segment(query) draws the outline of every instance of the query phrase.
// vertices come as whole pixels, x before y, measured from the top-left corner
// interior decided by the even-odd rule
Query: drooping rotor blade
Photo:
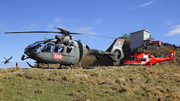
[[[86,35],[95,36],[108,38],[116,39],[116,38],[104,36],[91,34],[86,34],[78,33],[74,33],[64,29],[57,27],[54,28],[59,30],[66,35],[66,34],[70,35],[68,34],[75,34]]]
[[[78,33],[82,35],[87,35],[94,36],[107,38],[115,39],[117,38],[112,37],[104,36],[91,34],[84,34]]]

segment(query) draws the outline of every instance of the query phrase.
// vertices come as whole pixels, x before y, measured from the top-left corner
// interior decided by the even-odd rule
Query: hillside
[[[110,59],[101,57],[99,61],[93,56],[88,56],[84,58],[81,62],[74,65],[73,66],[74,69],[72,70],[67,66],[63,66],[64,69],[40,69],[36,68],[26,69],[20,69],[19,67],[6,69],[0,69],[0,100],[52,100],[89,101],[93,101],[95,100],[102,101],[106,100],[111,101],[150,101],[148,100],[156,101],[179,101],[180,99],[180,62],[180,49],[177,49],[176,53],[176,57],[178,57],[175,62],[173,61],[166,61],[158,64],[154,66],[128,66],[104,66],[107,65],[112,65]],[[166,56],[166,53],[169,52],[168,57],[173,48],[162,46],[157,50],[149,49],[148,51],[146,48],[146,51],[157,56]],[[58,68],[59,65],[55,64],[51,64],[50,67],[53,68]],[[136,48],[136,52],[144,50],[141,48]],[[47,64],[42,64],[43,68],[47,68]],[[128,58],[129,54],[124,57]],[[81,68],[79,68],[80,66],[81,63]]]
[[[39,69],[35,68],[27,69],[20,69],[19,67],[6,69],[0,69],[0,100],[49,100],[53,101],[60,100],[65,101],[63,100],[76,101],[95,101],[93,100],[102,101],[149,101],[149,100],[153,101],[157,100],[158,101],[176,101],[180,100],[180,70],[179,66],[171,65],[173,64],[167,65],[163,65],[149,66],[130,66],[96,67],[89,69],[85,69],[79,68],[71,70],[72,69]]]
[[[123,59],[121,60],[121,64],[119,65],[123,65],[123,62],[131,57],[129,56],[133,54],[133,53],[142,52],[140,51],[145,51],[153,55],[156,54],[157,57],[166,57],[170,55],[170,54],[173,50],[173,47],[169,47],[165,46],[158,47],[158,49],[147,49],[148,45],[146,48],[142,47],[140,47],[136,49],[131,53],[128,53],[128,52],[130,45],[130,39],[125,37],[121,37],[125,40],[123,47],[124,55],[125,55]],[[95,59],[96,58],[95,57],[91,57],[94,58],[95,60],[90,62],[92,62],[92,65],[89,66],[98,66],[96,65],[105,66],[111,66],[113,65],[111,60],[107,57],[100,57],[100,60]],[[175,55],[177,58],[174,63],[174,61],[166,61],[158,64],[171,64],[180,65],[180,49],[176,49],[176,51]],[[87,60],[88,62],[89,57],[88,59],[84,58],[83,61]],[[166,56],[167,52],[169,54]]]

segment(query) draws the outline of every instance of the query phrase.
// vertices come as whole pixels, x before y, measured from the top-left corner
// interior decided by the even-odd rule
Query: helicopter
[[[119,64],[121,60],[124,56],[124,54],[122,50],[123,42],[124,44],[124,39],[118,38],[116,38],[110,47],[105,51],[98,50],[89,48],[88,45],[85,44],[80,41],[76,41],[72,34],[78,34],[83,35],[80,33],[73,33],[67,30],[57,27],[54,27],[59,30],[58,32],[50,31],[33,31],[13,32],[5,32],[5,34],[27,33],[55,33],[62,34],[62,36],[58,35],[56,35],[54,39],[51,39],[45,38],[45,40],[41,41],[37,41],[34,43],[29,45],[25,48],[24,53],[21,58],[22,61],[30,58],[36,61],[38,69],[39,68],[43,68],[38,64],[43,63],[48,64],[48,69],[49,67],[50,69],[49,64],[60,64],[59,68],[60,70],[62,65],[70,66],[71,69],[73,69],[72,65],[73,65],[80,61],[86,56],[90,54],[95,56],[98,59],[99,56],[106,56],[110,58],[112,61],[114,66],[115,65],[119,65]],[[34,67],[32,65],[27,62],[27,63],[30,67]],[[107,37],[105,36],[99,36],[102,37]],[[84,35],[88,35],[90,34],[86,34]],[[108,37],[106,38],[110,38],[112,37]]]
[[[149,53],[145,52],[144,51],[138,54],[135,54],[131,56],[131,58],[125,61],[124,60],[124,64],[127,64],[125,65],[129,64],[132,65],[130,64],[135,65],[151,65],[151,66],[157,63],[165,61],[177,59],[177,57],[175,57],[175,54],[176,50],[173,50],[170,55],[169,57],[156,57],[155,53],[154,56]]]
[[[9,62],[12,58],[12,56],[8,59],[7,60],[4,56],[4,59],[7,61],[1,62],[5,64],[7,63],[11,63]]]

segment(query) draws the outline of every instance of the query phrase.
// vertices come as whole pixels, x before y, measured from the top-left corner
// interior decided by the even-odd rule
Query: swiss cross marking
[[[54,54],[54,58],[57,59],[62,59],[63,57],[63,55],[59,54]]]

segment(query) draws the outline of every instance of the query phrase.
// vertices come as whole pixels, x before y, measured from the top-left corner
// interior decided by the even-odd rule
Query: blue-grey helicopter
[[[100,56],[105,56],[109,57],[112,61],[114,65],[119,65],[119,64],[121,60],[124,56],[124,54],[122,50],[122,45],[123,47],[124,40],[120,38],[115,39],[111,46],[105,51],[98,50],[89,48],[88,45],[85,44],[80,41],[75,40],[75,38],[71,35],[76,34],[82,34],[80,33],[73,33],[67,30],[63,30],[65,29],[54,27],[59,30],[58,32],[52,31],[32,31],[12,32],[5,32],[5,34],[25,33],[53,33],[62,34],[62,36],[56,35],[54,39],[50,39],[44,38],[46,39],[42,41],[38,41],[34,43],[29,45],[25,48],[24,53],[21,58],[23,60],[25,60],[29,58],[35,60],[37,64],[38,69],[39,68],[42,67],[38,64],[41,63],[43,63],[48,64],[48,68],[49,68],[49,64],[60,64],[59,67],[60,69],[62,65],[70,66],[71,70],[73,65],[80,61],[86,56],[90,54],[96,56],[97,58]],[[30,67],[34,67],[31,65],[30,65],[27,61],[27,63]],[[107,36],[100,36],[102,37],[106,37]],[[112,37],[107,37],[109,38],[111,38]]]

